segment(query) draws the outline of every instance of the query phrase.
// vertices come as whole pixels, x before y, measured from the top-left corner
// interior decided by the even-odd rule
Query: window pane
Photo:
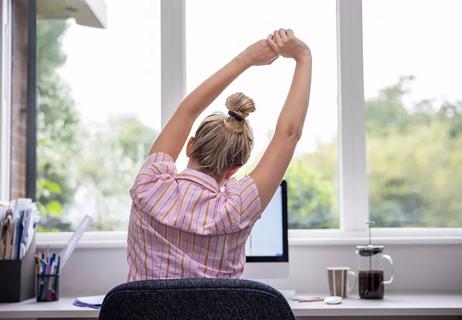
[[[363,2],[364,58],[368,166],[369,172],[369,192],[370,214],[378,227],[462,227],[462,180],[457,176],[462,170],[462,95],[460,76],[462,72],[462,21],[460,17],[462,2],[457,0],[419,1],[376,0]]]
[[[337,164],[337,100],[336,29],[336,9],[334,0],[249,1],[241,0],[228,1],[196,0],[186,1],[187,89],[190,91],[250,44],[267,36],[279,27],[292,28],[300,38],[307,42],[311,48],[313,57],[312,95],[307,120],[304,132],[286,176],[289,187],[289,223],[291,228],[338,228],[336,168]],[[226,111],[224,104],[226,97],[235,92],[242,91],[255,100],[257,111],[248,117],[255,135],[255,146],[248,164],[240,171],[240,175],[247,173],[259,160],[273,133],[279,112],[284,102],[291,82],[294,65],[292,61],[281,58],[270,66],[252,68],[233,83],[201,117],[214,111]]]
[[[121,0],[112,0],[107,2],[108,25],[106,29],[98,29],[78,25],[73,21],[61,21],[41,20],[38,24],[38,92],[39,96],[38,131],[38,162],[37,197],[43,217],[40,229],[44,231],[70,230],[87,212],[94,217],[93,227],[97,230],[126,230],[131,204],[128,192],[141,163],[160,126],[160,14],[159,1],[143,0],[128,2]]]

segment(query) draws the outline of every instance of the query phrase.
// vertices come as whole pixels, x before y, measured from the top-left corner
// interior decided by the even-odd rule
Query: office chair
[[[99,320],[139,320],[144,319],[161,320],[204,320],[208,319],[239,320],[256,319],[267,320],[296,320],[287,302],[281,293],[271,287],[255,281],[226,279],[204,279],[146,280],[126,283],[113,288],[106,296],[103,302],[99,316]]]

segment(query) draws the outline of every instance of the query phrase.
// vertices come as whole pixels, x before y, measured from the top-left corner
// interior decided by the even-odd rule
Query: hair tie
[[[243,121],[244,119],[245,118],[241,116],[235,112],[230,110],[229,112],[228,110],[228,115],[234,118],[238,121]]]

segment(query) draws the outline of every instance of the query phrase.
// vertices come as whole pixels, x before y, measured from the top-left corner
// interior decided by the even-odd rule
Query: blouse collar
[[[199,171],[188,168],[187,168],[180,172],[177,176],[177,178],[191,181],[199,184],[205,187],[213,192],[218,192],[220,191],[220,187],[216,180],[212,177],[206,174]]]

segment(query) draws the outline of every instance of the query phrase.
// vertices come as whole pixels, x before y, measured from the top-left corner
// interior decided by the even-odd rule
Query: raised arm
[[[292,158],[296,146],[301,136],[307,112],[309,101],[311,81],[311,53],[306,44],[296,38],[291,30],[280,29],[269,36],[267,40],[270,47],[282,56],[295,59],[296,64],[291,86],[287,97],[278,119],[274,135],[270,143],[257,166],[249,175],[254,179],[259,191],[262,208],[266,207],[280,183]]]
[[[181,103],[173,115],[167,123],[153,144],[150,150],[150,154],[161,151],[168,154],[175,160],[176,160],[191,130],[193,123],[204,109],[235,79],[250,66],[261,65],[266,65],[272,63],[278,56],[269,46],[266,40],[260,40],[250,46],[201,84],[186,97]]]

